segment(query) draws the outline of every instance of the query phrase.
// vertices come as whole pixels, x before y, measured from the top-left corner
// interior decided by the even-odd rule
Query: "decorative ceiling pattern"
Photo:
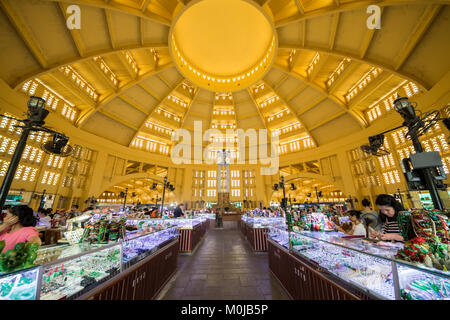
[[[280,137],[280,153],[295,152],[328,144],[368,126],[392,110],[392,102],[396,94],[413,97],[431,89],[449,70],[447,33],[450,28],[450,1],[421,0],[415,1],[396,0],[376,1],[344,0],[243,0],[258,6],[271,18],[276,31],[277,43],[275,56],[270,68],[260,79],[239,90],[208,90],[185,78],[170,53],[169,36],[174,18],[187,6],[194,5],[200,1],[166,0],[86,0],[54,1],[0,0],[0,76],[10,87],[26,94],[43,96],[52,110],[77,127],[125,146],[165,155],[170,154],[172,132],[179,128],[194,130],[194,121],[202,121],[203,129],[215,128],[223,131],[227,128],[257,129],[266,128]],[[381,29],[367,29],[367,6],[372,3],[381,7]],[[67,7],[74,4],[81,8],[81,29],[68,30],[66,23],[68,18]]]

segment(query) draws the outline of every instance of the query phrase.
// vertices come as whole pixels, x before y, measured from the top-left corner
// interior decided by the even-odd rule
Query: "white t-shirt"
[[[364,236],[366,236],[366,230],[363,224],[361,223],[357,225],[356,225],[354,230],[353,235]]]

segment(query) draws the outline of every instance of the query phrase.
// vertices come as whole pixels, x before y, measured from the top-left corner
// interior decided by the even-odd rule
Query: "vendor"
[[[391,240],[404,241],[404,239],[400,232],[397,220],[398,214],[399,212],[404,210],[403,206],[392,196],[387,194],[381,194],[377,196],[375,203],[378,207],[380,211],[380,217],[383,224],[383,232],[374,231],[370,234],[382,240]]]
[[[32,209],[25,205],[20,205],[9,208],[5,218],[0,226],[0,241],[5,240],[5,246],[3,250],[3,253],[8,250],[13,249],[16,244],[25,242],[42,244],[38,233],[35,228],[36,222],[37,222]]]

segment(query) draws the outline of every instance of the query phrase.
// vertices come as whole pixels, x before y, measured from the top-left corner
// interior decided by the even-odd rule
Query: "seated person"
[[[366,229],[364,226],[361,215],[361,212],[356,210],[351,210],[346,213],[349,215],[350,219],[352,222],[352,226],[350,230],[346,230],[341,227],[338,227],[338,230],[347,234],[352,235],[362,236],[366,236]]]
[[[8,250],[13,249],[16,244],[26,242],[42,244],[38,233],[34,227],[35,227],[37,221],[31,208],[25,205],[20,205],[9,208],[2,225],[0,225],[0,241],[5,240],[5,246],[3,250],[3,253]]]

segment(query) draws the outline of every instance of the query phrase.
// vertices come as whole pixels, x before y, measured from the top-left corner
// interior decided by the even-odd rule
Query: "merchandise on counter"
[[[116,241],[125,238],[125,219],[120,219],[119,221],[111,220],[107,220],[104,216],[99,220],[94,222],[90,222],[85,225],[83,234],[80,241],[87,241],[91,243],[95,242],[100,243],[104,243],[110,241]]]
[[[38,278],[39,272],[39,267],[30,269],[19,272],[13,273],[4,277],[0,278],[0,300],[35,300],[37,296]]]
[[[0,253],[0,272],[10,272],[19,269],[27,268],[33,266],[35,260],[37,256],[37,251],[40,245],[36,243],[28,243],[17,243],[12,250],[8,250],[4,253]],[[2,252],[5,246],[5,242],[3,239],[0,243],[0,252]]]

